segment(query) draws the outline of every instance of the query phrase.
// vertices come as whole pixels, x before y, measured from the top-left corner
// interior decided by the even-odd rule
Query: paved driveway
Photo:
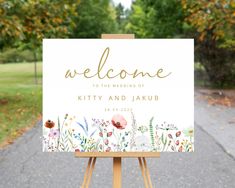
[[[166,188],[171,187],[175,188],[194,187],[212,188],[235,187],[235,124],[229,123],[229,119],[235,115],[235,108],[227,108],[215,106],[209,106],[204,102],[195,100],[195,153],[163,153],[159,159],[147,159],[154,187]],[[43,153],[41,147],[41,125],[40,123],[31,130],[25,134],[12,145],[3,150],[0,150],[0,188],[7,188],[76,188],[80,187],[82,181],[87,159],[83,159],[75,158],[73,153]],[[112,159],[98,159],[95,168],[91,183],[91,187],[96,188],[107,188],[112,187]],[[140,188],[144,187],[143,181],[137,159],[123,159],[123,188]]]

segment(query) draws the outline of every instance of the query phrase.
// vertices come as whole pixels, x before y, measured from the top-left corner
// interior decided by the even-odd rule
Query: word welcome
[[[78,72],[75,68],[73,71],[69,69],[66,71],[65,78],[74,78],[79,75],[83,75],[85,78],[89,78],[98,77],[99,79],[103,79],[106,78],[111,79],[119,77],[120,79],[124,79],[128,76],[130,76],[133,78],[135,78],[139,76],[144,77],[148,77],[153,78],[157,77],[160,78],[164,78],[168,77],[171,73],[172,72],[166,73],[163,72],[165,71],[161,68],[158,69],[152,73],[140,71],[137,69],[136,68],[133,72],[129,72],[123,69],[115,73],[115,70],[111,68],[104,72],[103,69],[109,56],[109,52],[110,50],[108,46],[104,51],[100,59],[98,66],[97,72],[96,72],[92,74],[90,68],[84,68],[86,69],[82,72]]]

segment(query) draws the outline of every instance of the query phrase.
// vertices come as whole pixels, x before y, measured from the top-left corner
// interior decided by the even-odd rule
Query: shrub
[[[34,60],[34,55],[32,51],[28,50],[21,50],[14,48],[10,48],[12,49],[7,49],[0,53],[0,64],[6,63],[10,63],[25,62],[33,62]],[[37,54],[37,57],[40,57],[36,60],[41,60],[41,54]]]

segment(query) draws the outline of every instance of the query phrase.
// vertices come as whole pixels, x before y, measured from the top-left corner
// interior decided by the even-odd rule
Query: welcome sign
[[[137,39],[133,40],[123,39],[44,39],[43,44],[43,151],[67,151],[90,152],[190,152],[194,150],[194,114],[193,109],[194,85],[193,81],[194,43],[192,39]]]

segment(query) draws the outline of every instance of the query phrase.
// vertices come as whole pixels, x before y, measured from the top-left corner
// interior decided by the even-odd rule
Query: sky
[[[119,3],[121,3],[126,9],[130,9],[131,5],[131,4],[133,0],[114,0],[112,1],[116,4],[115,5]]]

